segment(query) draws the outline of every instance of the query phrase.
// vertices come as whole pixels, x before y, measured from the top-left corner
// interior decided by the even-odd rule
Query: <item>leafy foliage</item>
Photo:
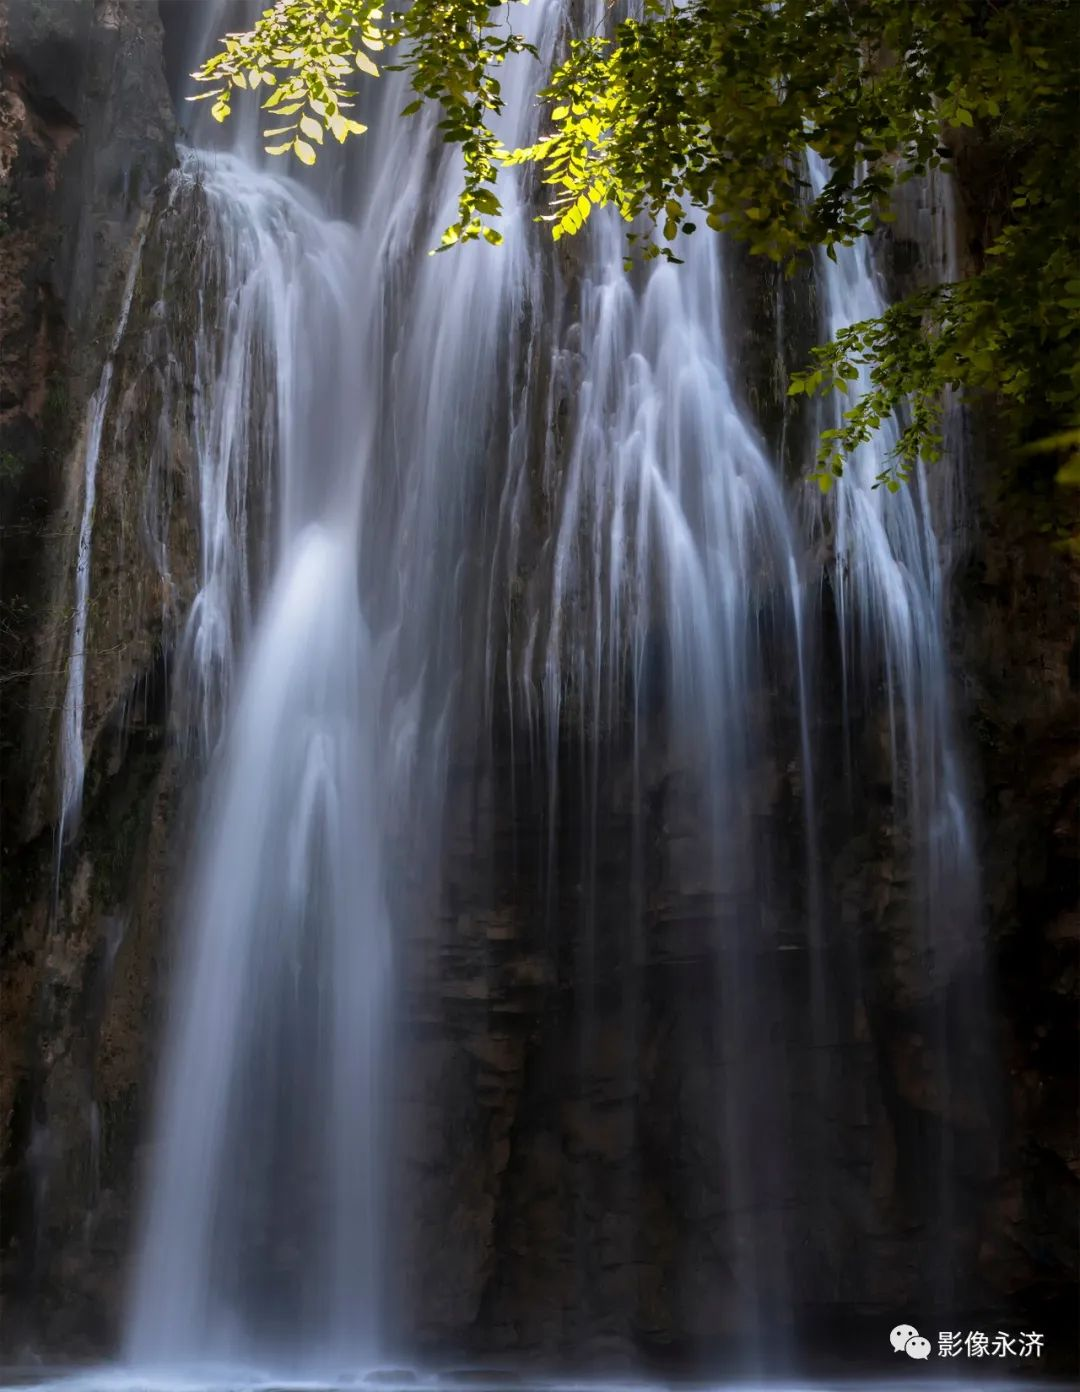
[[[213,117],[222,122],[230,115],[233,90],[266,86],[272,89],[261,105],[275,117],[293,120],[263,130],[268,154],[292,153],[304,164],[313,164],[325,130],[341,142],[368,128],[348,115],[357,92],[350,85],[357,73],[377,79],[380,69],[370,53],[401,46],[407,55],[405,63],[390,65],[391,70],[407,68],[416,97],[401,113],[410,116],[428,99],[442,105],[441,129],[446,140],[461,146],[466,177],[459,201],[459,220],[444,233],[443,247],[482,236],[495,245],[503,239],[491,221],[502,211],[493,188],[503,148],[487,124],[488,117],[501,109],[501,90],[493,71],[511,54],[521,53],[529,47],[519,35],[498,32],[501,6],[481,0],[416,0],[408,9],[385,14],[378,0],[277,0],[248,32],[226,35],[219,50],[194,75],[199,82],[219,84],[193,100],[213,99]]]
[[[1000,212],[987,227],[982,268],[963,282],[922,291],[874,320],[845,329],[791,382],[791,394],[840,389],[868,368],[871,386],[820,443],[819,481],[841,472],[844,458],[898,411],[904,423],[886,484],[906,478],[918,457],[935,457],[944,390],[990,391],[1002,400],[1018,438],[1048,437],[1080,420],[1080,268],[1074,224],[1080,197],[1075,127],[1080,100],[1080,27],[1070,0],[690,0],[680,6],[646,0],[643,14],[568,43],[565,57],[537,96],[551,107],[546,132],[529,148],[504,150],[488,124],[503,102],[495,73],[508,57],[533,50],[508,24],[515,0],[422,0],[386,15],[375,0],[278,0],[247,34],[229,35],[195,77],[210,84],[217,119],[228,117],[234,88],[267,87],[264,108],[290,123],[267,128],[268,149],[311,163],[326,131],[341,141],[365,128],[351,117],[354,73],[378,76],[370,51],[393,47],[417,97],[402,114],[439,102],[443,137],[461,148],[465,173],[457,221],[443,235],[443,246],[478,238],[499,242],[497,180],[503,165],[534,165],[552,194],[542,217],[556,239],[577,233],[597,210],[610,204],[638,229],[627,234],[642,256],[678,259],[673,246],[703,221],[792,271],[803,254],[820,245],[829,254],[890,219],[889,200],[895,185],[939,166],[974,141],[999,169]],[[818,197],[810,197],[803,156],[808,146],[828,161],[832,175]]]

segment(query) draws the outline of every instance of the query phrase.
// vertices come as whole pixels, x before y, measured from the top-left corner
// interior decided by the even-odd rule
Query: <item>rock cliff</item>
[[[2,526],[3,978],[3,1042],[0,1089],[3,1280],[10,1348],[79,1346],[117,1306],[138,1115],[131,1098],[146,1072],[156,1035],[145,960],[131,976],[141,903],[159,898],[169,780],[163,735],[165,633],[170,605],[150,555],[146,484],[153,453],[137,398],[143,356],[131,352],[148,324],[149,263],[117,369],[103,436],[93,534],[86,648],[86,733],[91,746],[81,835],[57,864],[58,799],[56,742],[67,677],[89,404],[101,376],[133,257],[155,251],[146,231],[153,197],[174,161],[174,123],[162,70],[162,33],[155,5],[124,0],[17,0],[0,8],[0,300],[5,325],[0,360],[0,503]],[[185,507],[181,500],[171,524],[182,557]],[[124,415],[146,429],[119,431]]]

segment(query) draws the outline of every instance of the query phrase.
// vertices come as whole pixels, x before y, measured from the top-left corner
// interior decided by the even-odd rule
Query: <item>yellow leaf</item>
[[[291,150],[294,142],[290,141],[282,144],[272,146],[268,145],[264,147],[266,152],[271,155],[281,155]]]
[[[373,77],[379,77],[379,70],[373,61],[361,50],[357,50],[355,56],[355,60],[357,68]]]
[[[368,129],[365,125],[343,116],[338,112],[329,119],[329,128],[338,141],[343,143],[349,134],[362,134]]]
[[[293,144],[293,150],[299,160],[306,165],[313,165],[316,161],[316,152],[308,143],[300,139],[296,139]]]
[[[307,136],[320,145],[323,141],[323,129],[318,122],[308,116],[302,116],[299,123],[300,130]]]

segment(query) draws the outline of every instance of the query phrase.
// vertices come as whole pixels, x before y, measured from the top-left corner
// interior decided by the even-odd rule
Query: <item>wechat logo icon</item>
[[[918,1360],[928,1359],[931,1351],[930,1341],[919,1335],[918,1331],[912,1325],[902,1324],[895,1327],[890,1334],[890,1342],[895,1352],[906,1352],[909,1357]]]

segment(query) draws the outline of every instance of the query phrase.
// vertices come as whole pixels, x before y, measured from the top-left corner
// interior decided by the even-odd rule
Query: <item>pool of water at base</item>
[[[1021,1371],[984,1376],[976,1369],[962,1376],[941,1378],[932,1371],[887,1377],[851,1376],[821,1380],[770,1380],[648,1379],[625,1376],[554,1379],[537,1378],[527,1373],[495,1367],[426,1369],[402,1367],[380,1367],[330,1378],[283,1377],[247,1369],[148,1371],[111,1366],[74,1371],[39,1367],[0,1369],[0,1392],[31,1389],[35,1392],[1000,1392],[1057,1392],[1077,1385],[1067,1380],[1028,1376]]]

